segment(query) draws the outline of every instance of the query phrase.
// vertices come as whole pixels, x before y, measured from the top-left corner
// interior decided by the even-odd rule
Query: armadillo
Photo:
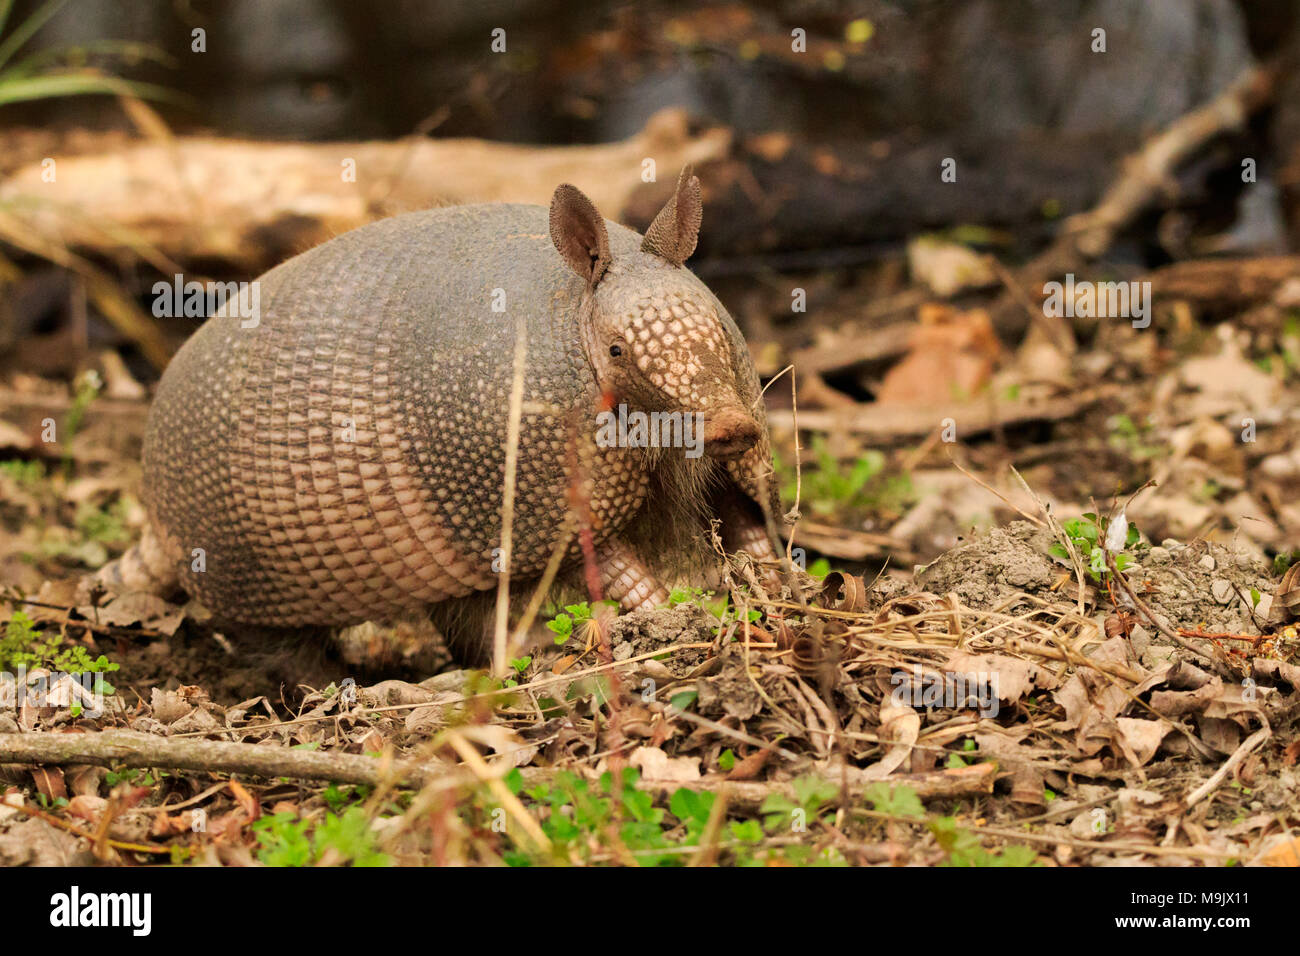
[[[502,544],[502,513],[517,334],[524,335],[510,574],[515,581],[536,581],[559,548],[566,568],[596,567],[604,594],[630,609],[665,601],[668,595],[654,570],[666,549],[719,519],[723,543],[763,561],[775,558],[769,516],[779,511],[758,376],[739,328],[707,286],[683,265],[696,246],[702,207],[700,180],[684,171],[672,196],[644,235],[602,218],[590,200],[571,184],[557,187],[550,206],[483,204],[425,210],[374,222],[304,252],[262,275],[257,323],[233,314],[211,317],[181,348],[162,375],[146,426],[141,497],[148,520],[141,541],[98,577],[113,590],[187,591],[222,621],[279,628],[382,622],[436,608],[497,586]],[[701,430],[703,451],[595,439],[619,406],[621,414],[690,413]]]

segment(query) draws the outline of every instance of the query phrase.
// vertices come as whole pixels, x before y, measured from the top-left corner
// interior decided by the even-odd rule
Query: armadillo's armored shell
[[[180,569],[182,585],[223,619],[270,625],[339,624],[381,618],[495,585],[515,324],[522,313],[528,330],[525,418],[518,466],[512,571],[522,576],[542,570],[567,516],[571,435],[592,429],[599,395],[582,350],[575,315],[584,284],[561,265],[548,237],[545,208],[495,205],[435,210],[382,221],[352,232],[285,263],[260,279],[260,318],[254,328],[237,316],[212,318],[183,347],[165,373],[151,411],[145,445],[143,498],[155,532]],[[625,526],[642,504],[648,479],[618,456],[590,471],[598,539]],[[614,256],[635,252],[639,236],[610,223]]]

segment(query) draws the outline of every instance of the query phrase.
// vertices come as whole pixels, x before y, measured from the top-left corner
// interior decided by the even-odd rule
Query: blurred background
[[[907,568],[1032,505],[1010,468],[1062,514],[1080,514],[1156,479],[1129,514],[1149,538],[1230,537],[1263,558],[1285,557],[1300,540],[1295,378],[1300,357],[1300,74],[1288,67],[1300,43],[1300,17],[1288,0],[1014,0],[697,3],[272,0],[18,0],[0,29],[0,580],[28,587],[98,565],[136,533],[139,440],[149,392],[167,358],[203,317],[157,319],[150,312],[152,284],[175,275],[244,280],[345,229],[416,207],[504,199],[544,203],[561,180],[577,183],[608,217],[644,229],[688,161],[705,184],[702,242],[691,264],[737,317],[766,379],[793,365],[768,392],[786,507],[800,503],[799,544],[834,566]],[[1151,283],[1151,327],[1136,328],[1127,316],[1049,315],[1043,284],[1065,277]],[[43,421],[61,424],[56,442],[42,438]],[[799,452],[790,382],[798,383]]]

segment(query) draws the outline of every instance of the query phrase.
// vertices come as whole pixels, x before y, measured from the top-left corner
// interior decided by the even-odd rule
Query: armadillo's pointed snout
[[[711,457],[722,461],[740,457],[757,443],[762,432],[756,420],[742,409],[732,407],[720,409],[717,413],[705,415],[704,452]]]

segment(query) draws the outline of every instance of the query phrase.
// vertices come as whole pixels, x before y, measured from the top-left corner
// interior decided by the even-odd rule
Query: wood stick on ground
[[[87,765],[245,774],[267,778],[285,777],[356,784],[377,785],[393,776],[406,785],[419,786],[448,772],[443,768],[401,762],[388,771],[381,759],[350,754],[295,750],[278,746],[185,739],[165,738],[143,733],[114,729],[96,733],[76,734],[28,733],[0,734],[0,762],[45,766]]]
[[[483,781],[483,770],[500,775],[509,768],[483,765],[477,773],[405,761],[392,762],[358,755],[296,750],[277,746],[164,738],[132,731],[110,730],[96,733],[78,734],[25,733],[0,735],[0,762],[46,766],[87,765],[246,774],[271,779],[282,777],[356,784],[378,785],[394,781],[401,786],[447,788],[474,785]],[[994,763],[981,763],[973,766],[913,775],[891,776],[887,782],[907,784],[923,799],[991,793],[996,770]],[[755,812],[769,793],[777,792],[794,795],[789,783],[728,782],[723,778],[702,778],[689,784],[691,789],[716,790],[727,786],[732,804]],[[558,771],[547,768],[521,768],[524,779],[529,786],[552,780]],[[670,793],[684,784],[642,780],[641,788]],[[863,786],[854,786],[851,792],[859,797]]]
[[[1095,404],[1106,400],[1119,393],[1117,386],[1104,385],[1063,394],[1028,396],[991,405],[986,399],[940,405],[882,404],[856,404],[853,408],[822,411],[801,411],[797,427],[805,431],[848,432],[882,443],[931,434],[945,417],[951,417],[962,423],[962,437],[969,437],[1003,427],[1034,421],[1056,421],[1069,419]],[[775,427],[794,428],[796,424],[791,411],[773,410],[768,413],[769,422]]]
[[[864,790],[878,783],[909,786],[922,800],[991,794],[998,767],[990,761],[969,766],[915,774],[896,774],[879,781],[849,784],[849,796],[852,801],[861,801]],[[731,806],[748,813],[756,813],[770,794],[779,793],[796,800],[794,787],[788,782],[729,781],[722,777],[707,776],[687,783],[641,780],[638,787],[645,790],[653,790],[667,796],[684,786],[691,790],[726,791]]]
[[[1247,738],[1214,774],[1198,788],[1190,793],[1185,800],[1186,809],[1190,809],[1215,790],[1238,765],[1252,752],[1266,741],[1272,734],[1271,727],[1265,726]]]

